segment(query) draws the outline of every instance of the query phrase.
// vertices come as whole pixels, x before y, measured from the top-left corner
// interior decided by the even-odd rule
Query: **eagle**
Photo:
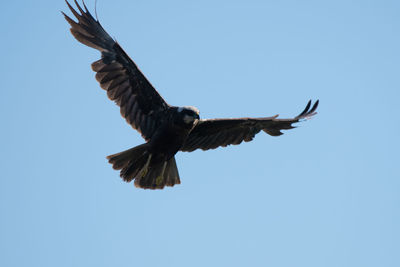
[[[127,182],[133,181],[136,187],[146,189],[162,189],[166,186],[173,186],[181,183],[175,159],[175,154],[180,151],[190,152],[197,149],[208,150],[251,141],[261,130],[272,136],[278,136],[282,134],[281,130],[286,130],[294,128],[293,124],[315,115],[319,100],[312,105],[311,99],[303,111],[296,117],[288,119],[279,119],[277,115],[270,117],[250,118],[200,119],[199,110],[191,106],[179,107],[168,104],[145,77],[134,62],[121,47],[103,28],[97,19],[92,16],[83,1],[83,8],[74,0],[77,10],[72,7],[68,1],[65,1],[77,21],[73,20],[63,12],[62,13],[69,24],[72,35],[81,43],[101,52],[101,58],[91,64],[96,79],[107,93],[108,98],[114,101],[120,108],[120,113],[131,126],[140,133],[146,142],[130,149],[106,157],[114,170],[120,170],[120,177]]]

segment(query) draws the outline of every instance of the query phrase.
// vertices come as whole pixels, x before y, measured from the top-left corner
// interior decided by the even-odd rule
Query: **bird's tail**
[[[151,154],[148,150],[148,146],[146,143],[122,152],[107,156],[107,158],[115,170],[121,170],[120,175],[124,181],[129,182],[133,180],[136,187],[147,189],[161,189],[167,186],[173,186],[176,184],[180,184],[180,180],[175,158],[173,157],[168,160],[164,160],[157,157],[158,155]]]

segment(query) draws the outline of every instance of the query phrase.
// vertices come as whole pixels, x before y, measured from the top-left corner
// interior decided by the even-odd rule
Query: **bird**
[[[66,4],[76,19],[75,21],[61,11],[64,17],[71,27],[70,31],[77,41],[101,52],[101,58],[91,64],[92,70],[96,73],[95,78],[100,83],[100,87],[106,91],[108,98],[116,103],[120,108],[121,116],[144,138],[145,143],[121,152],[107,156],[108,161],[112,164],[113,169],[120,171],[120,177],[127,182],[133,182],[136,187],[146,189],[162,189],[166,186],[173,186],[181,183],[174,154],[180,151],[191,152],[197,149],[207,150],[252,141],[256,134],[262,131],[272,136],[278,136],[284,133],[280,131],[296,128],[293,124],[312,117],[317,114],[318,100],[312,105],[311,99],[307,104],[304,110],[294,118],[286,119],[281,119],[277,116],[254,118],[247,117],[239,118],[201,119],[198,108],[190,106],[179,107],[168,104],[160,95],[118,43],[104,29],[97,18],[95,19],[88,10],[84,2],[82,2],[83,8],[74,0],[76,9],[66,0]]]

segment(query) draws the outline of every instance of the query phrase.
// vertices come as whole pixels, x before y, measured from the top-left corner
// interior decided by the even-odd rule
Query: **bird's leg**
[[[146,176],[146,175],[148,172],[148,167],[150,163],[152,156],[152,154],[150,154],[147,160],[145,165],[144,166],[141,170],[140,173],[140,177],[142,177]]]
[[[164,161],[162,169],[160,174],[156,179],[156,184],[157,186],[162,184],[164,173],[168,162],[166,161]]]

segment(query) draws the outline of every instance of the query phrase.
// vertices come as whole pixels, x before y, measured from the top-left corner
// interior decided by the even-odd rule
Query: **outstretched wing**
[[[80,13],[79,13],[66,1],[69,8],[78,21],[76,22],[62,12],[68,22],[71,26],[71,32],[78,41],[101,52],[101,59],[92,64],[92,68],[96,73],[96,78],[102,88],[107,91],[108,97],[115,102],[120,108],[121,114],[132,127],[140,132],[145,139],[149,140],[164,117],[165,113],[169,106],[140,71],[136,65],[123,50],[116,41],[113,40],[102,27],[98,20],[94,19],[84,4],[84,10],[80,7],[78,3],[74,0],[77,7]]]
[[[292,124],[298,122],[302,119],[310,118],[315,115],[319,101],[317,100],[311,108],[311,100],[310,100],[303,112],[294,118],[290,119],[277,119],[278,115],[272,117],[262,118],[247,118],[225,119],[216,119],[200,120],[190,134],[181,150],[190,152],[199,149],[205,150],[214,149],[220,146],[235,145],[239,144],[243,141],[248,142],[252,140],[256,134],[262,130],[268,134],[274,136],[278,136],[284,134],[280,131],[295,128]]]

